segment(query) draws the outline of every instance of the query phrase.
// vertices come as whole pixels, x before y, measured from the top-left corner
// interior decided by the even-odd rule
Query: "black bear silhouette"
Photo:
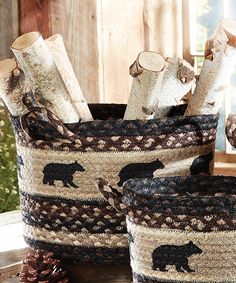
[[[21,172],[22,167],[24,164],[22,156],[18,155],[17,154],[17,159],[18,173],[20,178],[22,179],[22,170]]]
[[[190,168],[190,171],[191,175],[195,175],[202,174],[210,175],[209,168],[209,164],[210,162],[213,158],[213,153],[211,152],[207,153],[209,154],[199,156],[196,158],[194,160]]]
[[[73,163],[68,164],[54,163],[50,163],[45,166],[43,170],[44,175],[43,182],[44,184],[48,184],[52,186],[54,185],[54,180],[58,180],[62,181],[64,187],[68,187],[70,186],[75,188],[79,188],[78,187],[73,181],[73,174],[77,171],[83,172],[86,170],[76,161]]]
[[[156,159],[156,160],[149,163],[132,163],[125,166],[121,169],[118,175],[120,177],[120,181],[116,184],[121,187],[125,181],[130,180],[128,179],[145,178],[153,178],[153,174],[157,169],[161,169],[165,168],[165,167],[162,162],[158,159]]]
[[[159,271],[163,271],[164,272],[169,270],[166,270],[166,265],[175,265],[176,270],[179,272],[193,272],[195,271],[191,269],[188,264],[188,257],[189,257],[194,254],[201,254],[202,250],[196,245],[191,241],[189,241],[189,243],[181,246],[173,245],[162,245],[158,247],[154,250],[152,254],[153,266],[152,265],[153,270],[155,270],[159,267]]]

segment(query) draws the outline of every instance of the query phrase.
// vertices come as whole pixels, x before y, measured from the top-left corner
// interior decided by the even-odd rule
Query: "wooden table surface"
[[[15,211],[11,212],[0,214],[0,283],[13,283],[20,282],[16,276],[22,265],[22,260],[29,251],[29,249],[23,240],[20,211]],[[76,265],[65,265],[65,269],[69,272],[71,283],[131,283],[131,268],[127,265],[116,265],[118,266],[104,265],[99,266],[88,264],[80,264]]]

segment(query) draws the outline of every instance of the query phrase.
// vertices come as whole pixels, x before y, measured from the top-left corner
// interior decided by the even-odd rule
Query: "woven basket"
[[[49,111],[41,108],[31,108],[29,112],[21,117],[11,117],[16,135],[19,173],[18,173],[24,229],[24,236],[27,243],[31,246],[51,250],[60,258],[78,261],[101,263],[121,263],[129,260],[125,220],[124,216],[109,205],[104,199],[95,184],[95,179],[101,174],[113,185],[121,186],[127,179],[145,177],[177,175],[202,174],[212,174],[214,145],[218,116],[212,115],[185,117],[171,117],[163,119],[144,121],[139,120],[127,121],[120,119],[123,115],[125,110],[125,105],[91,105],[92,115],[98,120],[70,125],[65,125]]]
[[[104,179],[100,179],[99,188],[106,198],[117,210],[126,214],[126,218],[129,240],[131,263],[133,274],[133,282],[236,282],[236,177],[210,176],[190,176],[186,177],[172,177],[149,179],[139,179],[127,181],[123,188],[123,194],[110,186]]]
[[[228,140],[232,146],[236,148],[236,114],[230,114],[227,119],[226,127],[225,129]]]

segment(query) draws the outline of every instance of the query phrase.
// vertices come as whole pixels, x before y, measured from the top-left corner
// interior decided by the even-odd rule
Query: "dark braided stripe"
[[[186,177],[172,177],[148,179],[140,179],[127,181],[124,187],[124,193],[123,202],[132,208],[140,210],[161,213],[166,213],[170,212],[174,214],[193,215],[201,216],[214,214],[225,215],[231,215],[231,217],[235,217],[236,213],[236,177],[210,176],[188,176]]]
[[[218,122],[218,115],[203,115],[199,116],[190,116],[170,117],[158,119],[146,120],[125,120],[121,119],[115,120],[95,120],[91,122],[86,122],[69,125],[70,124],[66,124],[66,126],[80,137],[93,137],[116,136],[152,136],[168,134],[177,134],[193,132],[197,132],[208,131],[212,129],[216,129]],[[50,132],[54,131],[51,125],[44,121],[39,122],[38,118],[37,119],[30,120],[33,128],[34,128],[38,125],[42,130],[46,127]],[[12,122],[15,128],[19,130],[20,125],[18,121],[19,117],[12,117]]]
[[[224,231],[235,231],[236,227],[236,220],[235,216],[219,215],[216,214],[214,215],[201,216],[197,215],[192,216],[188,215],[178,215],[171,213],[162,213],[158,214],[158,213],[153,214],[146,211],[138,211],[134,210],[130,212],[128,217],[130,222],[147,227],[157,228],[162,229],[162,228],[166,229],[170,229],[201,232]]]
[[[126,233],[125,217],[108,204],[110,203],[103,200],[99,201],[91,201],[89,200],[85,201],[73,200],[51,197],[37,196],[21,192],[21,206],[23,221],[27,224],[37,227],[45,228],[50,230],[57,231],[62,230],[62,228],[66,228],[70,232],[87,232],[96,234],[97,233],[119,234]]]
[[[108,220],[101,216],[96,218],[98,219],[93,219],[92,215],[86,218],[82,217],[73,217],[73,219],[66,220],[67,217],[60,217],[56,218],[52,217],[48,214],[47,216],[38,216],[41,218],[36,218],[36,215],[33,213],[28,214],[26,210],[22,210],[22,220],[27,224],[36,227],[44,228],[55,231],[59,231],[66,228],[68,232],[79,232],[77,233],[85,232],[85,230],[91,234],[105,233],[108,234],[119,234],[127,232],[125,225],[121,224],[122,221],[119,219],[112,218],[112,221]],[[57,223],[56,220],[60,220],[60,223]]]
[[[201,115],[203,116],[173,117],[164,118],[158,119],[146,120],[118,120],[104,121],[98,120],[91,122],[86,122],[78,124],[73,127],[73,131],[77,133],[80,136],[86,136],[84,137],[93,136],[144,136],[142,135],[154,136],[164,134],[174,133],[178,134],[187,132],[186,133],[194,131],[201,131],[213,129],[216,129],[218,122],[218,115]]]
[[[67,245],[63,245],[47,243],[42,241],[38,241],[30,239],[31,238],[23,237],[28,245],[33,248],[38,248],[50,251],[52,251],[58,259],[59,259],[71,262],[77,262],[86,263],[88,262],[94,264],[120,264],[129,263],[129,253],[128,248],[115,248],[93,247],[82,247]]]
[[[28,142],[23,135],[22,138],[20,132],[18,136],[18,140],[22,145],[29,146],[36,148],[47,149],[62,150],[77,151],[82,152],[93,151],[97,152],[118,151],[135,151],[144,150],[146,151],[159,149],[170,149],[181,148],[191,146],[199,146],[209,144],[215,142],[215,138],[216,130],[211,128],[211,130],[202,132],[193,132],[178,134],[173,133],[164,135],[146,136],[117,136],[114,138],[113,136],[95,137],[80,137],[79,139],[80,145],[72,143],[64,142],[53,142],[52,137],[54,139],[59,137],[54,135],[50,132],[44,133],[40,131],[40,135],[36,136],[33,141]],[[33,132],[38,133],[36,130]]]
[[[215,214],[229,215],[236,216],[236,201],[231,198],[230,196],[226,197],[193,197],[195,198],[176,196],[178,197],[163,196],[153,199],[144,199],[137,196],[134,200],[136,201],[132,200],[131,208],[144,211],[149,211],[155,213],[163,213],[170,212],[174,214],[183,215],[193,215],[191,216],[197,215],[201,216]],[[130,196],[126,194],[126,199],[130,198]]]
[[[236,177],[212,176],[197,175],[199,176],[163,177],[159,177],[151,179],[140,179],[130,180],[124,185],[124,189],[125,193],[135,193],[140,196],[144,196],[153,198],[160,195],[179,196],[184,196],[189,195],[189,197],[200,196],[228,196],[236,194]]]

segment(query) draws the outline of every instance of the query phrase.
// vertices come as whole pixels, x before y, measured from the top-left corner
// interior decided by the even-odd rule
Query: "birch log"
[[[79,114],[75,106],[72,101],[60,74],[57,68],[52,55],[44,40],[39,32],[30,32],[18,37],[12,44],[11,48],[26,76],[28,76],[32,84],[35,88],[35,93],[42,98],[40,102],[42,106],[48,108],[55,114],[65,123],[74,123],[80,120]]]
[[[182,59],[176,58],[167,58],[160,92],[157,97],[157,106],[155,110],[154,118],[158,118],[167,116],[172,106],[179,104],[180,100],[192,89],[195,83],[194,70],[192,66],[186,61]]]
[[[230,78],[234,70],[236,63],[236,21],[228,20],[222,20],[219,24],[217,29],[211,38],[206,42],[205,59],[200,75],[199,79],[197,82],[196,87],[184,116],[206,114],[216,114],[219,110],[223,98],[229,83]]]
[[[132,84],[131,91],[124,117],[125,120],[143,119],[145,120],[153,118],[156,104],[156,97],[160,91],[161,87],[165,64],[165,60],[162,55],[154,52],[141,52],[138,56],[136,60],[130,67],[130,74],[133,78],[133,82]]]
[[[19,116],[26,110],[26,106],[23,102],[24,95],[31,93],[30,85],[25,76],[22,70],[19,69],[15,59],[7,59],[0,62],[0,94],[10,113],[14,116]]]
[[[60,34],[56,34],[45,40],[54,58],[55,63],[59,71],[68,91],[73,102],[83,122],[84,121],[92,121],[93,119],[84,96],[77,80],[72,66],[69,59],[63,40],[62,36]]]

